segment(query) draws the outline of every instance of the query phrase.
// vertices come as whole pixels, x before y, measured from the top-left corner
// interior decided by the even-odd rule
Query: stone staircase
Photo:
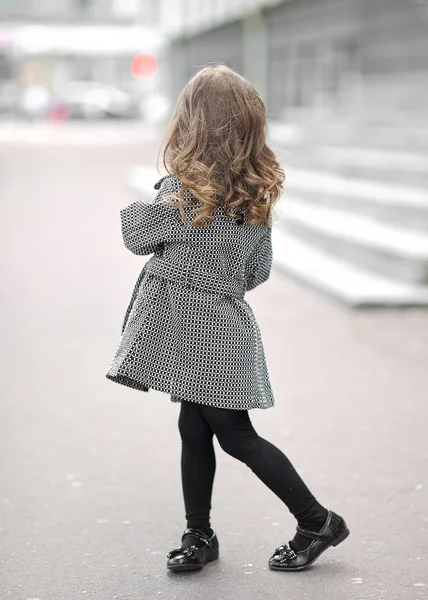
[[[270,124],[270,140],[278,155],[286,172],[285,192],[276,210],[276,223],[273,231],[274,265],[282,272],[350,307],[387,307],[428,306],[428,137],[419,136],[412,148],[409,133],[405,152],[394,137],[394,144],[387,144],[387,135],[371,138],[367,135],[360,135],[364,143],[349,144],[349,133],[342,139],[319,143],[320,135],[306,140],[292,135],[281,125]],[[153,185],[161,177],[153,167],[134,167],[128,174],[127,185],[142,198],[152,200],[155,193]]]
[[[397,306],[428,306],[428,138],[418,135],[413,146],[407,131],[405,152],[399,142],[399,135],[381,130],[377,135],[359,131],[351,144],[349,134],[320,143],[321,135],[311,139],[287,135],[286,128],[277,124],[270,124],[270,140],[280,158],[287,175],[285,191],[277,210],[277,225],[274,229],[274,252],[276,265],[286,273],[351,307]],[[387,144],[393,137],[394,143]]]

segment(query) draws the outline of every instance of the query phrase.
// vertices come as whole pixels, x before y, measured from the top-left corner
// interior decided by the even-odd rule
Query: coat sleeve
[[[272,228],[270,227],[248,259],[246,266],[245,279],[245,289],[248,291],[253,289],[264,282],[268,279],[271,271],[273,255],[272,250]]]
[[[170,239],[173,233],[175,223],[173,213],[175,209],[169,206],[166,201],[166,193],[165,186],[161,184],[165,178],[164,178],[154,186],[159,190],[152,202],[146,202],[141,200],[137,200],[120,211],[122,236],[126,248],[136,255],[146,255],[154,253],[162,244]]]

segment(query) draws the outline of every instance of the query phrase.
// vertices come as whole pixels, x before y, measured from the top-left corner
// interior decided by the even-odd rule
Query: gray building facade
[[[199,19],[193,15],[189,26],[185,18],[171,33],[171,61],[174,84],[171,95],[176,95],[188,77],[204,64],[211,62],[222,62],[236,69],[252,80],[264,94],[271,116],[278,119],[297,118],[301,115],[321,120],[330,115],[369,122],[400,121],[404,123],[426,119],[428,87],[428,2],[417,0],[294,0],[271,2],[243,0],[219,16],[215,2],[204,2],[212,7],[211,19],[208,9],[199,8]]]

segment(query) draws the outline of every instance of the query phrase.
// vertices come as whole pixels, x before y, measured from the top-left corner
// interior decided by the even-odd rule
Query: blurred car
[[[46,118],[51,106],[51,93],[43,86],[37,85],[33,85],[25,88],[19,98],[15,108],[16,114],[30,120],[34,120]]]
[[[75,119],[85,119],[94,120],[108,118],[129,118],[139,116],[139,107],[137,103],[130,94],[120,90],[112,85],[98,82],[84,81],[73,81],[63,84],[60,88],[56,88],[55,95],[59,103],[65,107],[68,114],[68,118]]]
[[[165,122],[166,119],[169,115],[170,109],[171,109],[169,100],[165,95],[158,92],[152,92],[154,93],[147,94],[140,103],[140,113],[145,122],[155,125]]]

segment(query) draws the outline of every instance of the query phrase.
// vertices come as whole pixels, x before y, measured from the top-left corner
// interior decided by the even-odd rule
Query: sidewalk
[[[24,122],[0,121],[0,144],[11,144],[18,145],[22,144],[41,145],[87,145],[87,146],[108,144],[127,145],[131,143],[137,143],[141,144],[154,141],[159,139],[159,131],[156,127],[145,125],[142,121],[128,120],[117,120],[85,121],[78,120],[62,122]]]
[[[281,448],[320,501],[346,518],[352,535],[341,545],[324,553],[311,569],[293,574],[269,571],[266,562],[276,546],[293,538],[295,522],[286,508],[246,466],[224,453],[215,441],[217,467],[211,520],[220,541],[220,559],[206,566],[202,573],[173,577],[166,571],[166,552],[178,545],[185,524],[180,475],[180,438],[177,424],[178,410],[163,393],[144,394],[109,382],[104,375],[120,334],[125,309],[145,257],[132,255],[124,248],[120,230],[119,210],[134,198],[122,185],[126,168],[143,160],[141,147],[117,150],[117,146],[37,147],[17,147],[0,147],[0,154],[8,169],[2,204],[7,217],[2,228],[3,258],[2,380],[0,438],[3,442],[2,500],[2,599],[77,600],[88,598],[99,600],[194,600],[423,600],[427,595],[428,464],[428,313],[420,310],[363,313],[344,311],[274,271],[266,283],[246,295],[260,325],[276,403],[272,409],[252,412],[251,419],[259,434]],[[146,162],[153,164],[155,150],[146,148]]]

